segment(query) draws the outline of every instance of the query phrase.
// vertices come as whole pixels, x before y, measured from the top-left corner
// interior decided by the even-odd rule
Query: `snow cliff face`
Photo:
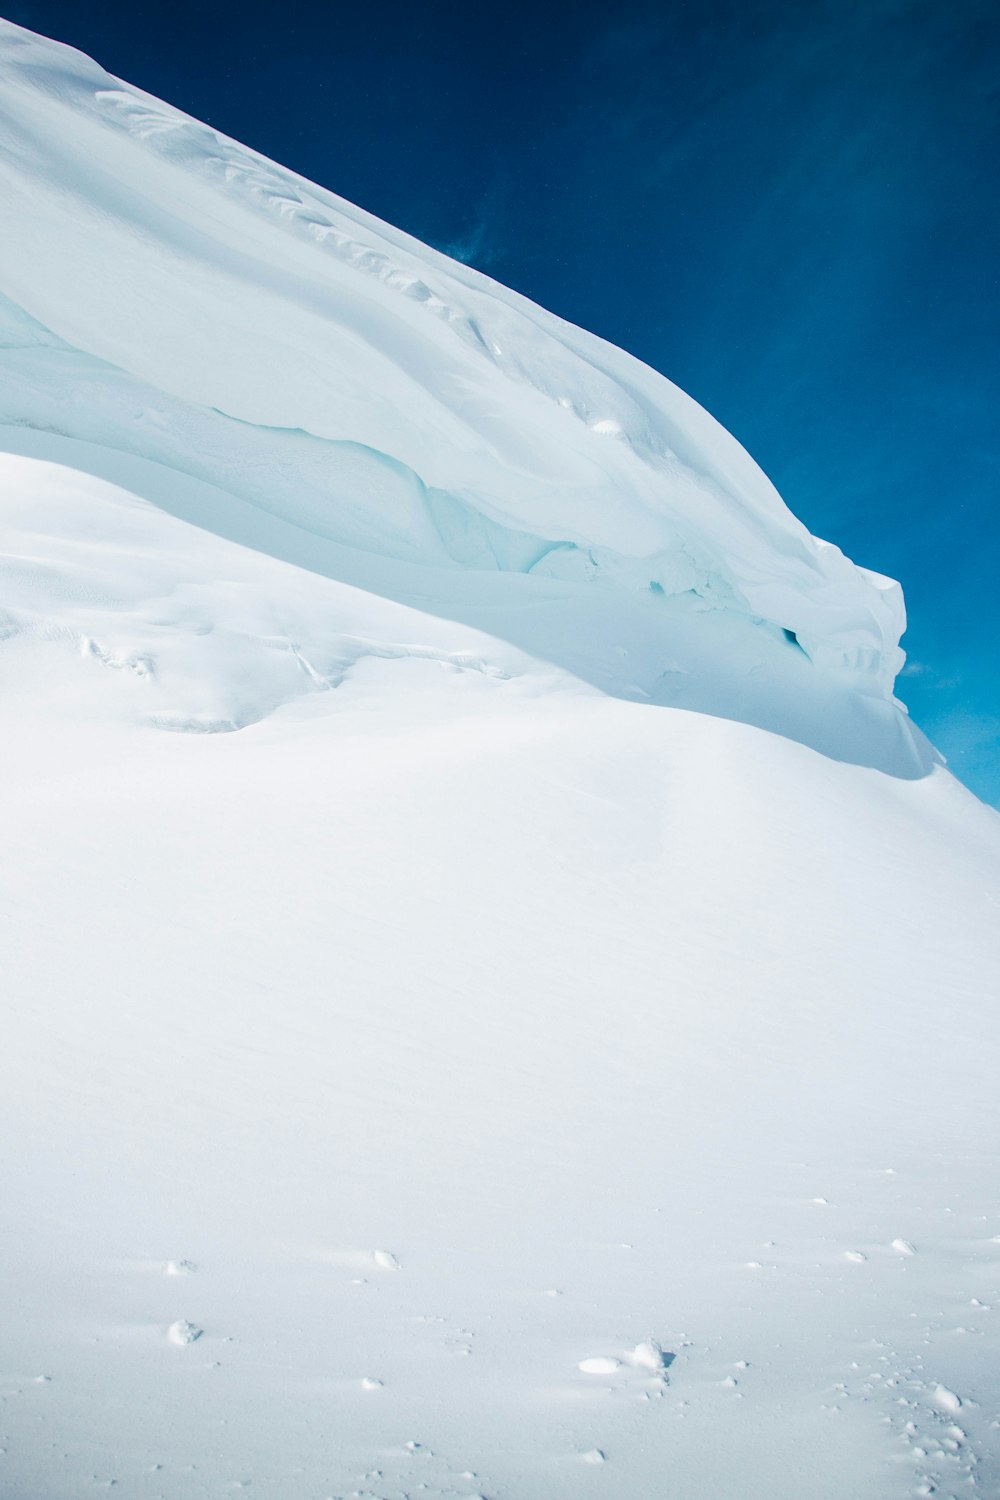
[[[0,1489],[15,1500],[117,1492],[144,1500],[196,1500],[246,1491],[280,1500],[625,1500],[899,1500],[1000,1494],[1000,1263],[998,1058],[1000,823],[952,778],[890,696],[903,613],[898,590],[807,535],[740,447],[680,391],[635,361],[113,78],[79,54],[0,22],[0,973],[6,1010],[0,1058]]]
[[[837,548],[810,537],[737,442],[682,392],[644,365],[107,74],[86,58],[5,24],[1,59],[0,182],[5,212],[0,263],[0,421],[60,434],[149,460],[212,485],[299,532],[396,560],[598,584],[730,612],[791,634],[821,672],[847,676],[855,690],[886,696],[901,663],[902,601],[898,585],[850,565]]]

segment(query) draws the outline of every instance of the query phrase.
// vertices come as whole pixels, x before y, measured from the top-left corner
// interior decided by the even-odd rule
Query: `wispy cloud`
[[[486,173],[486,185],[475,201],[469,203],[455,234],[431,241],[438,250],[458,261],[484,271],[501,264],[508,250],[509,224],[506,208],[509,195],[507,178],[498,161]]]
[[[495,250],[491,254],[489,227],[485,218],[479,218],[470,225],[457,237],[449,241],[438,244],[437,248],[455,260],[478,267],[488,263],[491,258],[495,258]]]

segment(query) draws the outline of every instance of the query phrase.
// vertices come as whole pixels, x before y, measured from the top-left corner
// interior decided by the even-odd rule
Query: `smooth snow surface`
[[[117,80],[77,53],[0,22],[0,725],[4,752],[0,948],[7,1014],[0,1066],[2,1126],[0,1492],[20,1500],[75,1500],[115,1487],[125,1496],[537,1500],[881,1500],[1000,1491],[1000,1213],[997,1128],[1000,821],[957,784],[890,696],[903,620],[900,590],[808,535],[737,443],[676,388],[629,357]]]

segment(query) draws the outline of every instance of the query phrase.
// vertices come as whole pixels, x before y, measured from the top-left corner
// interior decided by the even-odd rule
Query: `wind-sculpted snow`
[[[0,22],[0,968],[6,1005],[0,1061],[0,1489],[13,1500],[116,1493],[151,1500],[230,1495],[339,1500],[918,1500],[1000,1494],[1000,1217],[997,1213],[1000,824],[956,782],[889,693],[902,617],[899,593],[807,535],[740,447],[676,388],[622,354],[106,75],[81,56]]]
[[[0,293],[6,294],[1,419],[117,447],[207,480],[294,524],[383,556],[602,582],[617,590],[682,595],[788,630],[821,671],[849,675],[855,687],[887,696],[901,662],[902,600],[897,585],[852,566],[835,547],[810,537],[740,445],[690,399],[641,363],[110,76],[81,56],[5,24],[0,32],[0,172],[6,219],[0,246]],[[72,222],[73,257],[66,257],[66,223]]]
[[[426,658],[493,676],[556,684],[565,679],[635,702],[698,710],[755,724],[842,759],[911,779],[927,773],[937,756],[899,709],[818,673],[780,631],[685,596],[593,588],[576,580],[455,567],[455,545],[509,552],[524,539],[485,532],[474,515],[463,535],[454,512],[446,546],[429,547],[442,512],[405,474],[394,474],[401,503],[410,502],[426,536],[425,561],[389,560],[345,543],[346,515],[337,536],[320,498],[289,483],[281,514],[246,502],[201,477],[224,449],[191,449],[191,473],[107,446],[32,428],[0,426],[0,479],[6,534],[5,601],[9,635],[46,648],[48,695],[99,711],[154,725],[216,731],[243,728],[300,697],[336,690],[361,657]],[[93,661],[131,669],[116,680],[84,670]],[[378,458],[349,448],[343,465],[381,467]],[[86,414],[100,409],[94,386],[80,375]],[[283,476],[271,469],[267,493],[277,494]],[[303,435],[285,434],[293,452]],[[232,435],[231,420],[215,432]],[[255,492],[252,470],[244,492]]]

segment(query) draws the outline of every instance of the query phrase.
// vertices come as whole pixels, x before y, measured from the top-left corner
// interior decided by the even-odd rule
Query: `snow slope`
[[[636,361],[109,76],[88,60],[9,26],[4,30],[2,180],[9,228],[0,246],[0,277],[6,293],[2,416],[171,464],[312,532],[377,553],[577,578],[596,572],[629,588],[687,592],[792,630],[809,655],[887,691],[898,668],[903,606],[896,585],[854,569],[837,550],[810,537],[739,445],[682,393]]]
[[[1000,1490],[1000,1217],[997,1120],[1000,822],[951,777],[891,696],[903,619],[900,591],[808,535],[736,442],[675,387],[627,356],[106,74],[80,54],[0,22],[0,707],[4,752],[0,936],[7,1014],[2,1073],[0,1485],[18,1500],[75,1500],[114,1485],[130,1496],[414,1497],[873,1500]]]

